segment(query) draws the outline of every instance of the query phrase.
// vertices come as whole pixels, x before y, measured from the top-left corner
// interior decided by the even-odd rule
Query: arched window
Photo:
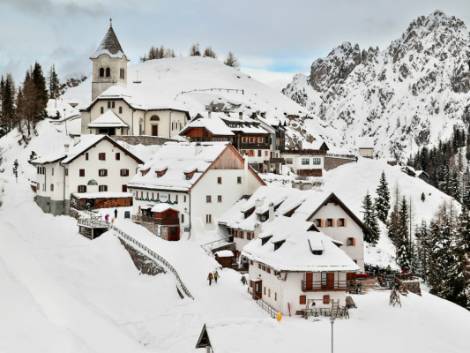
[[[106,68],[106,77],[110,77],[111,76],[110,73],[110,68],[108,68],[110,67]]]
[[[153,115],[152,117],[151,115],[150,121],[159,121],[160,119],[157,115]]]
[[[125,79],[125,71],[122,67],[120,70],[120,79]]]
[[[99,71],[99,75],[100,77],[104,77],[105,73],[105,72],[104,68],[100,68]]]
[[[122,114],[123,111],[122,106],[119,106],[119,114]]]

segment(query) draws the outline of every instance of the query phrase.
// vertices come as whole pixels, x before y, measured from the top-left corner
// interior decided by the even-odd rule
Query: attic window
[[[184,171],[185,179],[188,180],[192,179],[193,175],[194,177],[195,172],[197,172],[197,171],[196,167],[195,169],[188,169]]]
[[[280,240],[282,241],[278,241],[274,243],[274,251],[278,250],[285,242],[285,240]]]
[[[147,169],[141,169],[140,171],[142,176],[144,176],[149,172],[150,168],[145,168]]]
[[[159,178],[165,175],[165,174],[167,170],[167,168],[163,168],[155,170],[155,173],[158,178]]]
[[[261,238],[261,245],[265,245],[272,237],[272,235],[270,236],[268,236]]]

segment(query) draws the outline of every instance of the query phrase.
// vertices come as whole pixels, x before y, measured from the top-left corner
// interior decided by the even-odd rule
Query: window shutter
[[[327,304],[326,305],[330,304],[330,296],[328,295],[324,295],[323,298],[323,304]]]
[[[304,295],[300,295],[299,300],[299,304],[306,304],[306,296]]]

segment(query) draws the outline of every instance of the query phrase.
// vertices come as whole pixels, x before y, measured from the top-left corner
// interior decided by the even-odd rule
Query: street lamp
[[[334,324],[335,318],[333,314],[332,313],[330,317],[331,329],[331,353],[334,353]]]

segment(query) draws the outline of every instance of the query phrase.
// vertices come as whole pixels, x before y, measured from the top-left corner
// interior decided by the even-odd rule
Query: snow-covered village
[[[251,353],[321,352],[330,353],[470,353],[470,3],[458,0],[414,1],[296,1],[285,4],[278,1],[219,3],[211,1],[142,1],[0,0],[0,251],[0,353],[87,353]]]

